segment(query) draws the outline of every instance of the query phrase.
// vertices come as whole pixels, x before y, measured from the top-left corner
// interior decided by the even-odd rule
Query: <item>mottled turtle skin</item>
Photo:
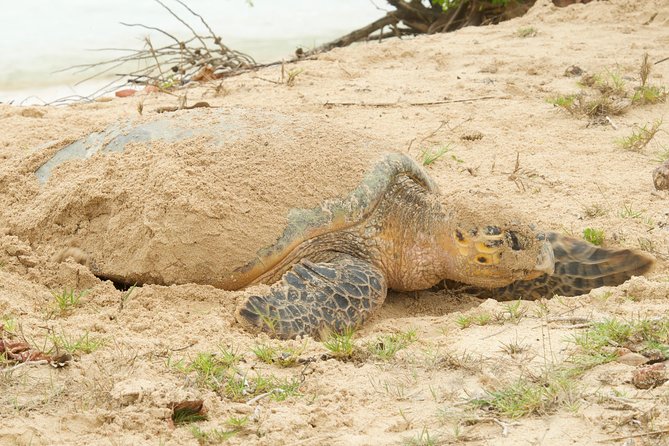
[[[384,302],[388,289],[403,291],[422,290],[447,281],[478,295],[504,299],[583,294],[598,286],[617,285],[652,268],[653,258],[639,251],[601,248],[559,234],[537,232],[512,213],[491,205],[475,204],[468,195],[441,194],[426,172],[409,157],[398,153],[374,154],[351,143],[348,130],[336,134],[342,137],[335,148],[320,144],[318,131],[330,137],[337,129],[310,127],[311,120],[281,123],[286,117],[250,112],[206,111],[186,113],[179,119],[158,119],[137,125],[120,124],[77,141],[59,151],[35,172],[43,194],[24,210],[36,224],[75,240],[95,275],[129,285],[154,283],[164,285],[194,282],[244,292],[236,309],[236,320],[246,328],[280,338],[308,335],[318,337],[363,325]],[[278,196],[292,201],[279,208],[276,194],[246,214],[239,203],[218,202],[211,193],[193,205],[181,187],[184,182],[205,186],[217,182],[244,199],[264,199],[243,176],[250,150],[260,158],[267,143],[279,148],[255,164],[275,187],[303,187],[305,195]],[[295,140],[311,148],[301,158],[330,156],[331,171],[346,177],[346,188],[328,194],[320,189],[326,184],[298,184],[280,154],[298,150]],[[99,178],[123,171],[131,174],[118,183],[98,183]],[[145,201],[142,188],[156,186],[164,193]],[[345,160],[365,158],[361,168],[352,173]],[[188,152],[193,137],[208,148],[204,151]],[[309,128],[299,141],[294,126]],[[57,187],[48,178],[57,166]],[[125,220],[136,219],[143,224],[127,227]],[[180,163],[163,170],[162,160]],[[131,141],[131,153],[120,154]],[[245,151],[229,153],[236,147],[244,147]],[[72,250],[64,249],[62,259]]]
[[[424,170],[408,157],[398,154],[389,154],[383,158],[365,178],[360,186],[342,201],[326,203],[320,211],[336,213],[343,208],[351,209],[351,202],[357,215],[349,224],[335,225],[322,232],[314,215],[297,213],[279,243],[266,252],[264,257],[249,263],[242,273],[255,277],[248,284],[266,283],[271,285],[268,291],[251,295],[240,304],[236,312],[237,320],[249,329],[263,331],[280,338],[289,338],[306,334],[319,338],[332,331],[339,332],[360,326],[381,306],[389,289],[405,291],[426,289],[442,281],[458,284],[469,293],[501,300],[581,295],[597,287],[618,285],[635,275],[641,275],[652,267],[654,260],[645,253],[627,249],[605,249],[554,232],[543,234],[497,215],[494,222],[486,219],[484,210],[473,211],[465,201],[442,196]],[[270,256],[273,262],[264,263]]]

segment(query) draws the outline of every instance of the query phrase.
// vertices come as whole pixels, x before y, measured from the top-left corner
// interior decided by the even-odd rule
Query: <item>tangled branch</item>
[[[153,0],[189,30],[192,36],[186,39],[181,39],[159,28],[139,23],[120,23],[128,27],[135,27],[157,32],[168,38],[173,43],[160,47],[155,47],[150,37],[146,37],[144,46],[141,50],[110,48],[100,50],[122,51],[128,54],[98,63],[77,65],[65,69],[72,70],[76,73],[95,72],[77,83],[84,82],[113,72],[116,79],[92,95],[96,96],[114,90],[125,84],[153,85],[163,89],[181,86],[193,81],[203,81],[220,78],[254,68],[258,66],[252,57],[241,52],[228,48],[201,15],[195,12],[181,0],[173,0],[184,8],[191,15],[198,19],[207,30],[207,34],[200,34],[185,20],[161,0]],[[114,72],[130,65],[132,63],[140,67],[130,71]]]

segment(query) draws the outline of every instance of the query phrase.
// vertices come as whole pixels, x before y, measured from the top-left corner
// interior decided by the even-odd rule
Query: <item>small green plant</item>
[[[619,212],[619,216],[622,218],[627,218],[638,219],[642,217],[643,215],[643,211],[637,211],[633,209],[631,204],[623,204],[623,209]]]
[[[567,111],[572,114],[574,114],[576,110],[575,105],[576,107],[576,102],[577,94],[572,94],[570,95],[562,95],[551,98],[550,97],[547,101],[553,105],[561,108]]]
[[[70,289],[64,288],[61,292],[57,292],[53,291],[51,292],[57,306],[61,313],[61,314],[66,313],[70,311],[74,308],[80,305],[81,299],[89,293],[89,290],[77,291],[74,289]]]
[[[456,320],[456,324],[462,329],[464,329],[470,327],[474,321],[474,317],[470,315],[460,315]]]
[[[280,349],[273,346],[262,344],[256,345],[252,350],[258,359],[268,364],[276,364],[282,367],[289,367],[297,364],[300,356],[304,351],[306,347],[306,343],[298,348],[293,348],[287,347]]]
[[[196,376],[196,380],[199,385],[209,388],[213,390],[218,390],[226,379],[230,368],[230,364],[224,361],[217,355],[210,353],[198,353],[194,359],[182,370],[187,373],[195,372]]]
[[[231,367],[238,363],[241,359],[241,357],[236,349],[232,347],[224,346],[220,345],[218,348],[219,352],[217,359],[219,363],[227,367]]]
[[[410,330],[408,331],[378,337],[375,342],[368,344],[368,348],[371,353],[381,359],[386,360],[393,358],[398,351],[403,349],[416,340],[416,330]]]
[[[355,351],[355,345],[353,341],[354,330],[348,329],[341,333],[332,333],[323,343],[324,347],[337,359],[348,359],[352,358]]]
[[[632,101],[639,104],[654,104],[665,101],[668,93],[665,88],[652,85],[649,84],[648,81],[653,64],[650,61],[648,53],[644,53],[639,71],[640,84],[636,89]]]
[[[227,429],[212,429],[206,431],[197,426],[191,426],[191,432],[200,445],[215,444],[219,444],[225,442],[243,430],[249,421],[249,416],[243,417],[231,417],[224,421]]]
[[[132,294],[136,288],[136,284],[134,284],[128,288],[123,294],[121,298],[119,309],[122,310],[126,304]]]
[[[608,96],[612,95],[622,97],[624,98],[627,94],[626,88],[626,84],[621,73],[617,71],[613,71],[606,69],[604,74],[585,75],[581,81],[581,85],[592,88],[598,91],[603,95]]]
[[[6,332],[12,334],[16,334],[17,324],[16,319],[12,317],[4,314],[0,320],[0,334],[3,330]]]
[[[296,68],[289,70],[286,74],[284,65],[282,64],[281,76],[281,80],[283,83],[285,78],[285,84],[289,87],[294,87],[297,77],[305,70]]]
[[[235,416],[228,418],[225,422],[226,426],[233,430],[237,431],[241,430],[248,424],[249,418],[248,416],[238,417],[233,417]]]
[[[583,238],[588,242],[594,245],[599,246],[603,244],[605,238],[605,234],[603,230],[590,227],[586,227],[583,232]]]
[[[637,130],[633,131],[631,135],[617,140],[617,144],[621,149],[636,152],[641,152],[657,134],[662,123],[662,119],[657,119],[652,124],[648,123],[638,128]]]
[[[572,338],[572,342],[579,347],[579,351],[573,355],[572,362],[585,369],[601,364],[611,362],[616,358],[616,354],[612,352],[611,347],[626,347],[633,351],[642,352],[648,350],[652,350],[661,352],[665,351],[669,352],[669,319],[662,319],[649,320],[645,319],[629,322],[612,319],[594,323],[587,331]]]
[[[526,26],[528,27],[522,27],[517,29],[516,34],[517,37],[523,38],[534,37],[537,35],[538,31],[537,29],[531,26]]]
[[[255,377],[243,376],[238,373],[230,373],[221,388],[222,393],[228,398],[234,401],[239,402],[247,401],[253,397],[263,394],[267,394],[268,398],[275,401],[283,401],[291,396],[298,395],[301,381],[294,379],[279,379],[272,375],[266,377],[258,373]]]
[[[255,346],[252,350],[256,357],[263,362],[268,364],[272,364],[276,355],[276,349],[270,345],[260,344]]]
[[[53,350],[59,351],[60,350],[64,350],[72,354],[79,353],[89,354],[97,350],[107,343],[102,339],[90,336],[88,331],[77,338],[73,338],[62,332],[60,334],[54,333],[51,334],[50,339],[53,345]]]
[[[496,390],[488,392],[486,396],[472,401],[473,406],[485,409],[509,418],[519,418],[523,416],[535,414],[542,415],[553,411],[560,407],[574,407],[577,403],[581,393],[572,370],[552,370],[535,380],[520,379],[513,383]]]
[[[647,104],[655,104],[666,101],[667,96],[669,93],[665,88],[652,85],[650,86],[642,86],[637,88],[632,98],[633,103],[642,105]]]
[[[405,440],[404,443],[405,446],[436,446],[439,442],[438,437],[430,434],[430,433],[427,427],[423,427],[422,431],[416,436]]]
[[[665,148],[661,148],[661,149],[652,160],[658,163],[662,163],[668,160],[669,160],[669,149]]]
[[[176,409],[175,410],[172,416],[172,420],[175,425],[188,424],[201,421],[204,421],[208,419],[206,414],[201,412],[194,412],[188,409],[184,409],[180,410]]]
[[[475,316],[474,317],[474,323],[477,325],[481,326],[488,325],[492,320],[493,319],[491,314],[487,313],[481,313]]]
[[[528,350],[527,346],[520,343],[516,340],[516,341],[505,343],[501,343],[501,350],[505,353],[511,356],[517,355],[522,353]]]
[[[518,324],[527,312],[527,308],[523,306],[521,301],[519,300],[513,302],[506,305],[505,312],[508,316],[508,320],[516,324]]]
[[[441,158],[453,148],[449,144],[436,148],[426,148],[421,152],[422,162],[424,166],[429,166],[436,162],[437,160]]]
[[[227,441],[236,435],[239,432],[234,430],[227,431],[220,429],[203,430],[198,425],[193,425],[190,429],[192,434],[198,443],[198,444],[202,446],[212,444],[220,444]]]

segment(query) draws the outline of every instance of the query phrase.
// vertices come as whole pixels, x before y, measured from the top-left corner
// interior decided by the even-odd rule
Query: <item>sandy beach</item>
[[[0,361],[0,445],[165,445],[198,444],[265,445],[589,445],[593,444],[660,445],[669,442],[669,386],[661,376],[669,350],[669,219],[668,192],[654,189],[651,172],[667,157],[669,104],[628,101],[620,112],[588,117],[555,104],[581,91],[596,95],[588,76],[617,84],[631,99],[640,84],[639,68],[646,52],[652,62],[667,57],[669,6],[664,0],[609,0],[560,8],[541,0],[524,16],[494,26],[470,27],[451,33],[355,44],[284,67],[301,70],[290,86],[281,81],[280,65],[186,89],[189,105],[205,100],[211,108],[162,113],[164,118],[188,122],[208,113],[221,113],[253,129],[271,129],[228,146],[243,163],[226,167],[239,182],[277,172],[249,198],[213,188],[183,186],[186,175],[211,161],[196,147],[158,147],[175,153],[162,178],[143,178],[130,168],[146,161],[136,149],[63,163],[43,185],[34,172],[65,145],[110,126],[154,120],[160,108],[179,105],[175,95],[140,91],[135,96],[62,106],[0,106],[0,321],[4,340],[23,341],[43,352],[69,350],[73,358],[63,367]],[[269,208],[287,210],[296,203],[313,207],[314,193],[300,184],[318,184],[334,196],[351,185],[338,182],[334,164],[345,158],[349,169],[362,173],[370,158],[385,151],[403,152],[423,165],[426,155],[444,148],[443,155],[425,167],[443,194],[466,193],[474,206],[495,202],[540,228],[582,237],[587,228],[603,231],[605,247],[641,249],[657,258],[653,272],[616,287],[596,289],[584,296],[498,303],[439,287],[414,293],[391,292],[379,313],[354,334],[355,356],[339,359],[323,343],[310,338],[280,341],[247,332],[234,320],[235,307],[244,293],[193,283],[120,289],[71,258],[60,262],[53,256],[99,225],[122,219],[124,245],[99,240],[101,253],[113,265],[131,264],[149,231],[137,213],[170,193],[181,215],[201,215]],[[584,336],[609,320],[629,327],[644,324],[655,345],[635,348],[629,337],[599,347],[610,359],[584,364]],[[172,419],[174,403],[202,400],[207,419],[182,424]],[[500,395],[519,389],[541,393],[538,405],[513,401],[515,411],[502,407]],[[623,139],[658,124],[653,140],[639,150],[625,149]],[[669,87],[669,61],[653,65],[647,84]],[[649,389],[638,383],[638,374],[651,361],[660,376]],[[225,369],[226,383],[202,368],[206,359]],[[66,291],[81,297],[76,304],[59,308],[56,297]],[[235,237],[246,223],[239,215],[228,233],[220,237]],[[103,208],[122,193],[131,207]],[[268,231],[284,220],[266,214]],[[380,354],[391,341],[401,344],[397,352]],[[274,184],[288,172],[295,172],[291,183]],[[272,232],[257,234],[258,243],[271,242]],[[127,184],[146,184],[142,196]],[[173,223],[188,233],[188,218]]]

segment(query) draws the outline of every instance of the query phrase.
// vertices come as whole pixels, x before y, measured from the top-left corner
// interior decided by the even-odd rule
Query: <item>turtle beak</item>
[[[555,259],[553,250],[551,244],[545,241],[541,248],[541,250],[537,258],[537,262],[535,267],[535,271],[545,273],[550,275],[554,273],[555,263]]]

